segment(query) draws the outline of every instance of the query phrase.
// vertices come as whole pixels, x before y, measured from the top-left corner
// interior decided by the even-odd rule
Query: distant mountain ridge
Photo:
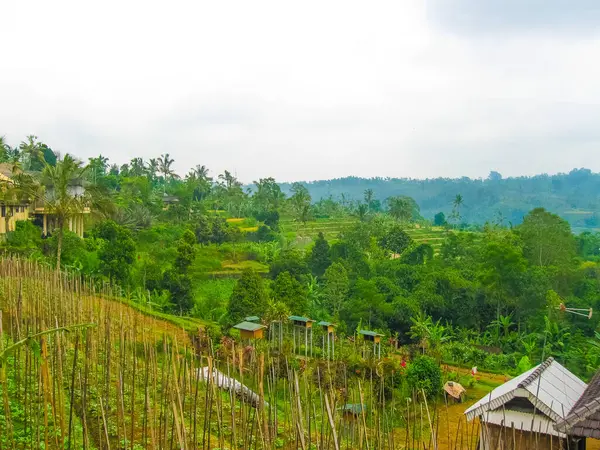
[[[600,173],[593,173],[590,169],[583,168],[553,175],[542,174],[529,177],[513,177],[503,178],[498,172],[491,172],[487,179],[473,179],[465,177],[455,179],[445,178],[424,179],[424,180],[400,178],[371,178],[347,177],[338,179],[302,182],[308,189],[314,201],[331,197],[349,202],[363,201],[365,189],[373,189],[374,197],[384,202],[388,197],[403,195],[413,197],[421,208],[421,214],[428,219],[432,219],[435,214],[441,211],[447,216],[451,213],[453,200],[457,194],[461,194],[464,202],[460,209],[462,220],[467,223],[480,224],[491,222],[519,224],[529,211],[536,207],[542,207],[567,219],[575,231],[600,227]],[[281,189],[288,194],[292,183],[281,183]]]

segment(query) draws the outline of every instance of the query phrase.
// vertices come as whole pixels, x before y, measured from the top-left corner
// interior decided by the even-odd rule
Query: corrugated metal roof
[[[549,358],[545,362],[511,380],[495,389],[488,395],[481,399],[465,411],[465,416],[470,420],[477,416],[481,416],[497,409],[515,397],[527,397],[534,406],[555,421],[565,416],[577,401],[586,388],[586,384],[553,359]]]
[[[292,321],[302,322],[306,323],[307,322],[315,322],[315,321],[309,318],[301,316],[297,316],[293,315],[288,317],[288,319]]]
[[[365,330],[360,330],[359,333],[360,334],[368,336],[382,336],[384,335],[373,331]]]
[[[565,419],[558,421],[555,426],[555,429],[573,436],[590,437],[600,439],[600,370],[593,377],[584,393],[582,394],[568,414]]]

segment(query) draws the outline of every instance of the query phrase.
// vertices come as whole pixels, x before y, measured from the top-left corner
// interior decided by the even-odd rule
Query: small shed
[[[317,325],[321,326],[324,332],[328,334],[330,334],[334,333],[335,329],[335,324],[325,321],[319,321]]]
[[[361,330],[360,329],[359,334],[363,335],[364,340],[373,342],[377,344],[379,344],[381,340],[381,338],[384,335],[373,331],[365,330]]]
[[[323,331],[322,342],[322,354],[326,359],[335,358],[335,339],[334,335],[335,331],[335,324],[331,322],[325,321],[320,321],[317,325],[321,326]]]
[[[572,438],[581,438],[585,443],[585,438],[589,438],[600,439],[600,371],[598,371],[591,380],[587,388],[564,419],[559,420],[554,427],[556,431],[566,434]]]
[[[457,402],[462,402],[466,390],[461,384],[451,381],[447,381],[443,387],[446,396],[451,398]]]
[[[339,409],[342,413],[344,417],[349,418],[355,418],[359,416],[364,412],[366,412],[366,405],[362,404],[352,404],[348,403],[350,404],[346,404]]]
[[[479,449],[484,450],[492,450],[498,448],[508,448],[516,450],[524,450],[532,448],[544,449],[577,448],[576,444],[571,442],[566,434],[554,429],[554,425],[572,409],[587,387],[585,383],[552,358],[549,358],[541,364],[496,388],[465,411],[468,420],[479,418],[481,423]]]
[[[359,332],[363,337],[364,341],[373,342],[373,355],[380,359],[381,356],[381,337],[383,337],[383,334],[368,330],[360,330]]]
[[[240,330],[240,334],[242,338],[247,339],[262,339],[265,327],[265,326],[259,323],[244,321],[234,326],[233,328]]]
[[[316,321],[306,317],[292,315],[287,318],[293,323],[294,327],[295,326],[306,328],[312,328],[312,324]]]
[[[307,317],[293,315],[288,317],[293,326],[293,347],[294,353],[296,350],[297,342],[296,333],[296,328],[302,328],[304,332],[305,357],[307,357],[310,349],[310,353],[312,357],[313,330],[312,325],[316,321]],[[308,336],[310,329],[310,343]],[[298,342],[298,348],[300,345]]]

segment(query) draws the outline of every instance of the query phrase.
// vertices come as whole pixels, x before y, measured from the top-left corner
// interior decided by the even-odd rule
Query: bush
[[[442,376],[440,368],[434,359],[427,356],[420,356],[413,361],[409,366],[407,372],[407,381],[411,390],[420,392],[423,391],[428,398],[433,398],[439,393],[442,386]]]

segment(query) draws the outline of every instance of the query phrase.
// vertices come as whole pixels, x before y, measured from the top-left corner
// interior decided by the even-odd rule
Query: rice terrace
[[[600,160],[598,152],[600,2],[588,0],[440,0],[288,2],[275,0],[78,2],[27,0],[2,3],[0,100],[0,450],[600,450]]]

